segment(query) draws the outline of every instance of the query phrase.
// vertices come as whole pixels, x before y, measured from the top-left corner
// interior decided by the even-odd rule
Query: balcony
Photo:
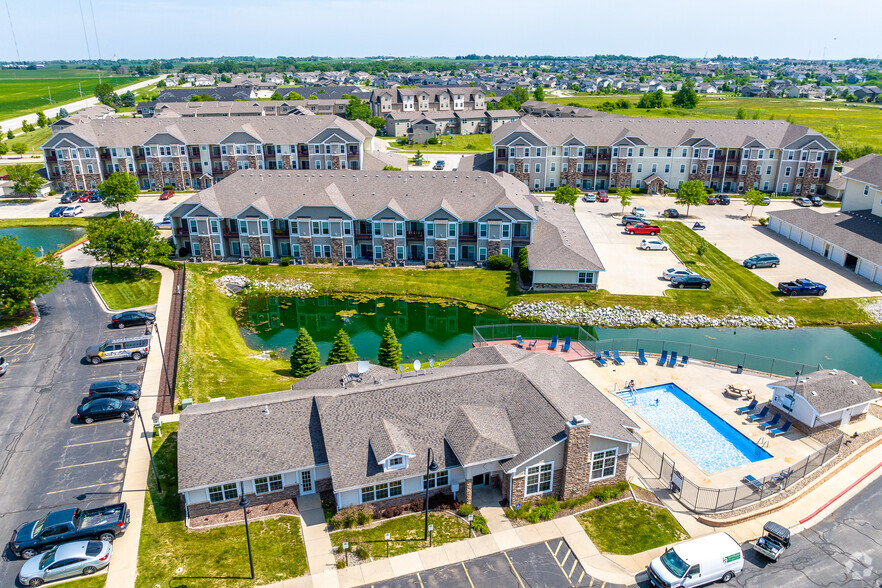
[[[56,162],[57,160],[57,156],[55,155],[51,155],[46,158],[47,162]]]
[[[355,233],[355,239],[360,240],[368,240],[372,239],[372,233],[370,232],[363,232],[356,230]]]
[[[189,235],[189,228],[185,227],[181,227],[183,228],[176,228],[175,231],[175,236],[182,237],[188,237]]]
[[[464,233],[459,235],[459,240],[468,242],[471,241],[477,241],[477,233]]]
[[[285,237],[289,235],[289,232],[287,228],[285,229],[280,229],[276,228],[272,230],[275,237]]]
[[[596,159],[601,160],[609,160],[611,156],[607,153],[605,154],[601,153],[596,156]]]
[[[526,235],[514,234],[511,239],[513,243],[527,243],[531,240],[529,235]]]
[[[111,156],[109,152],[104,152],[100,153],[100,159],[103,160],[110,160],[111,158]]]
[[[406,231],[406,240],[424,240],[424,230],[418,230],[416,231]]]
[[[231,229],[226,227],[222,229],[222,233],[223,237],[227,237],[238,238],[239,234],[238,229]]]

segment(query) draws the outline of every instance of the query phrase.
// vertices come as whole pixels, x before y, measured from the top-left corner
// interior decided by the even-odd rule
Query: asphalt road
[[[35,328],[24,333],[0,338],[0,355],[5,355],[10,362],[9,372],[0,379],[0,541],[6,542],[15,528],[52,510],[71,507],[90,508],[120,501],[133,423],[111,420],[88,425],[75,423],[76,406],[81,403],[91,382],[104,379],[119,379],[141,383],[144,361],[121,360],[93,366],[83,359],[86,347],[127,331],[136,332],[144,327],[116,331],[108,327],[110,313],[105,312],[93,295],[87,280],[88,258],[73,254],[65,257],[73,276],[52,293],[38,300],[42,320]],[[4,545],[0,566],[0,586],[13,586],[23,561],[14,559]]]

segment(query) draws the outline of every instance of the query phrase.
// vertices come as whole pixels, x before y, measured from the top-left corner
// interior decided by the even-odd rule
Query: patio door
[[[311,494],[315,492],[313,477],[314,477],[314,470],[310,469],[308,470],[304,470],[300,472],[300,494],[303,495]]]
[[[490,473],[484,473],[473,476],[472,483],[473,487],[490,485]]]

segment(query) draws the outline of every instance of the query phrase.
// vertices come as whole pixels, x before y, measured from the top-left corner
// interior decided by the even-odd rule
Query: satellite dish
[[[413,361],[413,367],[414,371],[419,371],[421,368],[421,363],[418,359]]]
[[[434,359],[432,358],[430,358],[429,363],[429,367],[432,368],[434,367]]]
[[[357,363],[357,370],[359,375],[369,372],[369,361],[359,360]]]

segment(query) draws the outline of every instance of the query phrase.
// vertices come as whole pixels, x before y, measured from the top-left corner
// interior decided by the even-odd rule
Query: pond
[[[391,323],[400,341],[405,362],[449,359],[469,349],[472,344],[474,326],[517,322],[494,311],[481,311],[459,306],[379,298],[368,300],[324,296],[312,298],[270,297],[247,297],[240,319],[240,329],[249,347],[258,350],[274,350],[284,357],[289,357],[300,327],[305,327],[316,343],[323,361],[327,358],[334,336],[341,327],[346,331],[361,358],[376,361],[381,335],[386,323]],[[844,370],[875,383],[882,382],[882,328],[869,326],[854,328],[807,328],[790,330],[651,328],[619,329],[595,328],[586,330],[600,340],[617,339],[655,339],[722,348],[749,354]]]
[[[21,246],[38,249],[42,248],[43,252],[47,253],[64,247],[82,237],[85,233],[85,229],[81,227],[57,225],[59,226],[17,227],[0,229],[0,237],[11,235],[15,236]]]

